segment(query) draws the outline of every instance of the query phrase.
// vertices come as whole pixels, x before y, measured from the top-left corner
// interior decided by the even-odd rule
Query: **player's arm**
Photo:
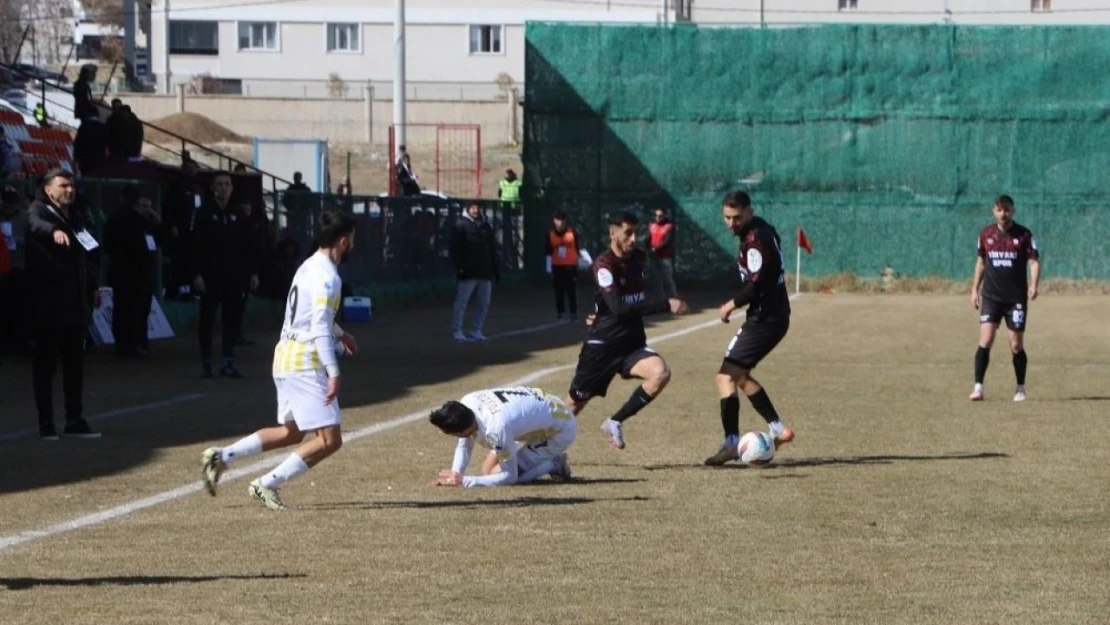
[[[733,308],[740,308],[748,305],[757,299],[759,292],[771,285],[767,283],[778,280],[783,270],[781,256],[777,248],[777,243],[771,239],[772,235],[760,229],[754,242],[744,246],[742,250],[744,254],[749,272],[748,278],[741,287],[732,300]]]
[[[1028,244],[1027,254],[1029,259],[1030,273],[1030,280],[1028,296],[1030,300],[1036,299],[1039,289],[1039,282],[1041,271],[1041,266],[1038,247],[1035,238],[1030,235],[1028,240]]]
[[[545,244],[544,248],[545,252],[545,263],[546,271],[548,274],[552,273],[553,259],[554,251],[551,244],[551,238],[549,235],[545,240]]]
[[[460,438],[457,444],[452,465],[452,471],[457,474],[463,474],[469,464],[474,445],[474,437],[466,437]]]
[[[336,280],[332,279],[311,290],[310,322],[309,335],[314,345],[318,357],[328,376],[329,380],[339,378],[340,372],[336,352],[336,348],[334,332],[335,324],[335,311],[339,294],[339,286]]]
[[[463,478],[462,484],[463,488],[484,487],[493,487],[510,485],[515,483],[518,477],[518,464],[515,452],[515,444],[511,441],[506,441],[496,450],[500,471],[489,475],[479,476],[468,475]]]
[[[603,300],[610,311],[617,316],[633,315],[642,317],[667,311],[671,308],[666,301],[658,302],[646,298],[640,302],[630,303],[624,300],[620,287],[613,275],[610,268],[604,265],[595,264],[594,273]]]
[[[985,275],[985,266],[986,251],[983,242],[983,238],[981,234],[977,242],[977,256],[973,276],[971,292],[971,301],[974,308],[978,309],[980,304],[980,295],[982,283]]]

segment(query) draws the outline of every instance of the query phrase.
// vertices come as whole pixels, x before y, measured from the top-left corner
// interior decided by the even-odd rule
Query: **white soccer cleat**
[[[1025,389],[1023,385],[1016,386],[1016,390],[1013,399],[1014,402],[1022,402],[1026,401],[1026,396]]]
[[[227,467],[222,458],[222,449],[217,447],[212,447],[205,450],[202,454],[201,462],[202,466],[202,473],[204,484],[210,495],[215,496],[218,482],[220,477]]]
[[[280,495],[279,489],[263,487],[261,483],[261,477],[250,483],[248,491],[251,497],[267,506],[269,509],[282,511],[289,509],[283,502]]]
[[[602,423],[601,430],[609,437],[611,445],[617,449],[624,449],[626,446],[623,436],[623,430],[622,423],[609,419]]]
[[[984,401],[984,392],[982,384],[975,384],[974,388],[969,397],[969,401]]]
[[[554,481],[564,482],[572,479],[572,473],[569,464],[567,454],[563,453],[553,459],[556,467],[549,473],[550,478]]]

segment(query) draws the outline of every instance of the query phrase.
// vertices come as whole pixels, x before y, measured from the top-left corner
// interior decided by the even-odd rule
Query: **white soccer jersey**
[[[536,388],[515,387],[476,391],[465,396],[460,401],[475,413],[478,430],[472,437],[460,439],[455,455],[453,470],[461,474],[468,464],[475,441],[484,447],[495,451],[503,469],[503,474],[487,477],[465,477],[464,486],[491,486],[514,482],[517,476],[516,457],[518,444],[527,446],[546,442],[557,448],[552,451],[563,452],[573,441],[577,428],[573,413],[561,400]]]
[[[292,375],[303,372],[321,370],[327,364],[335,363],[335,340],[333,333],[335,316],[340,302],[342,281],[332,260],[322,252],[317,252],[303,262],[295,274],[288,297],[281,337],[275,349],[272,374],[276,377]],[[321,359],[321,342],[317,339],[324,339],[330,352]]]

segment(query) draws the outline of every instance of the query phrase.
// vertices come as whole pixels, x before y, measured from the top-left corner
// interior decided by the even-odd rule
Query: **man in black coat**
[[[452,260],[456,268],[458,283],[457,293],[453,308],[452,329],[452,339],[456,342],[480,342],[488,339],[483,332],[484,322],[488,312],[492,289],[492,283],[500,279],[496,247],[493,230],[489,223],[482,218],[480,205],[471,204],[457,222],[453,231],[450,250]],[[477,295],[477,310],[470,331],[464,334],[462,329],[466,310],[470,299]]]
[[[104,234],[104,248],[109,257],[109,270],[108,279],[113,295],[112,329],[116,355],[125,358],[144,356],[149,353],[148,324],[158,273],[158,251],[162,244],[161,220],[154,211],[150,197],[139,195],[134,187],[126,187],[121,195],[120,207],[107,222]]]
[[[230,201],[234,190],[231,175],[221,171],[213,178],[211,195],[195,215],[190,256],[194,275],[193,288],[201,294],[200,306],[199,333],[203,377],[212,378],[211,344],[217,309],[221,309],[222,341],[222,361],[219,373],[221,377],[238,378],[243,377],[233,364],[235,341],[240,335],[244,298],[248,287],[252,292],[258,288],[257,260],[251,252],[253,248],[251,231],[246,216]]]
[[[74,210],[75,188],[72,174],[60,169],[53,169],[43,177],[43,197],[33,203],[29,211],[26,241],[26,269],[34,327],[34,343],[33,386],[39,419],[40,437],[45,440],[57,440],[58,436],[54,421],[52,395],[53,376],[59,356],[62,361],[66,416],[65,435],[84,438],[100,437],[82,416],[83,368],[84,344],[92,309],[99,305],[99,292],[95,277],[89,270],[88,254],[100,245],[88,231],[88,225],[79,211]]]

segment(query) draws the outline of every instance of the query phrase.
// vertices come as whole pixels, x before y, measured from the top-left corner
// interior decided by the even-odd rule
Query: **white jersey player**
[[[459,438],[452,469],[441,471],[434,485],[471,487],[527,484],[546,474],[557,480],[570,479],[570,472],[566,452],[573,443],[577,432],[577,422],[571,410],[557,397],[536,388],[515,387],[483,390],[471,393],[456,401],[449,401],[431,413],[430,422],[445,433]],[[486,463],[482,476],[464,475],[476,442],[490,450],[491,461]]]
[[[211,447],[202,453],[202,473],[207,491],[214,496],[220,475],[232,461],[258,453],[301,443],[307,432],[315,432],[317,436],[302,445],[271,472],[251,482],[248,494],[271,509],[285,509],[279,490],[282,484],[302,474],[339,449],[342,444],[340,409],[337,400],[341,382],[337,352],[352,354],[358,349],[354,339],[335,324],[342,283],[336,268],[353,248],[355,219],[339,211],[329,210],[321,214],[317,239],[318,249],[296,272],[288,297],[284,323],[274,355],[273,376],[277,393],[277,426],[260,430],[225,448]]]

